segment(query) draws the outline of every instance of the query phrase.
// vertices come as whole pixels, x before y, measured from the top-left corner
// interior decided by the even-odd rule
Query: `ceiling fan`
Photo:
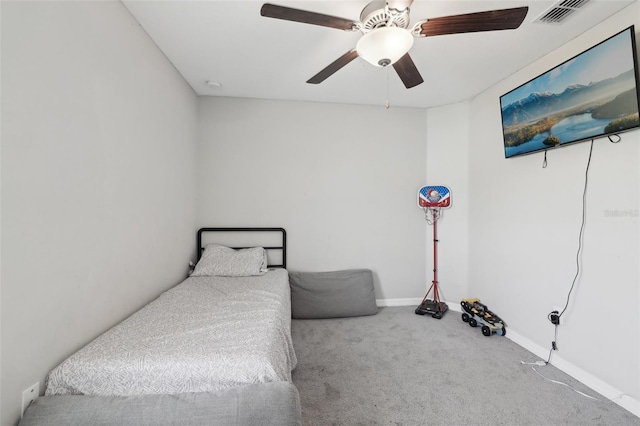
[[[375,66],[382,67],[392,65],[407,89],[417,86],[424,81],[409,54],[415,37],[427,37],[441,35],[487,31],[515,29],[521,25],[528,11],[528,7],[523,7],[495,10],[425,19],[419,21],[410,29],[410,6],[414,0],[376,0],[364,7],[358,21],[267,3],[261,7],[261,16],[333,28],[348,31],[359,31],[363,34],[355,48],[347,52],[307,81],[311,84],[319,84],[356,58],[361,57]]]

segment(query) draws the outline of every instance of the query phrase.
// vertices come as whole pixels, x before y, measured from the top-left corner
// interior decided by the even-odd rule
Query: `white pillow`
[[[214,244],[210,244],[205,247],[203,255],[195,267],[194,271],[190,276],[250,276],[263,275],[267,270],[267,257],[266,250],[261,247],[256,247],[238,250],[228,247]]]

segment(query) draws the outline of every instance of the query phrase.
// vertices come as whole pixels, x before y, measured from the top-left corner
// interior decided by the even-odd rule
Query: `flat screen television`
[[[639,108],[640,86],[638,82],[638,70],[634,26],[631,26],[500,97],[505,158],[509,158],[629,131],[640,127]]]

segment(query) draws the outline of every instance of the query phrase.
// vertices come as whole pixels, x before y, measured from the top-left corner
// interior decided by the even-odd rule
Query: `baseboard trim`
[[[422,303],[423,298],[399,298],[395,299],[376,299],[376,303],[378,307],[382,307],[401,306],[416,306],[416,307]],[[457,312],[461,312],[460,304],[446,301],[448,309]]]
[[[413,305],[418,306],[422,302],[422,298],[398,298],[394,299],[376,299],[376,303],[378,307],[406,306],[411,306]]]
[[[462,312],[462,308],[461,307],[460,302],[452,302],[448,301],[446,302],[448,309],[448,310],[460,313]]]
[[[552,357],[550,364],[577,380],[638,417],[640,417],[640,401],[627,395],[584,370],[576,366],[555,353]],[[505,336],[515,343],[533,353],[545,362],[548,357],[549,353],[549,348],[545,348],[519,334],[509,327]],[[526,362],[533,362],[537,360],[522,360]]]

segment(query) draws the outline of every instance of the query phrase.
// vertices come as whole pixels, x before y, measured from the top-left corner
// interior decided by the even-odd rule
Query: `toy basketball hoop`
[[[440,216],[441,209],[448,209],[451,205],[451,193],[449,187],[438,185],[423,186],[418,192],[418,206],[424,210],[426,222],[430,225],[434,225]]]
[[[432,284],[422,301],[420,305],[416,308],[415,313],[421,315],[430,314],[433,318],[440,319],[448,309],[448,305],[440,300],[437,270],[437,222],[439,218],[441,209],[445,209],[451,207],[451,191],[445,186],[424,186],[418,192],[418,206],[424,210],[426,220],[429,225],[433,225],[433,262],[434,266],[433,270],[434,274]],[[433,299],[428,297],[431,292],[433,292]]]
[[[445,186],[423,186],[418,193],[418,205],[423,208],[449,208],[451,203],[451,194],[449,189]]]

